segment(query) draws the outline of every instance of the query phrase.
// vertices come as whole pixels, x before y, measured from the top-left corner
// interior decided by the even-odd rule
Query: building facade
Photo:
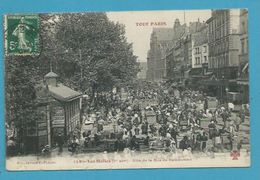
[[[208,62],[208,46],[207,41],[206,43],[198,44],[194,45],[193,50],[192,67],[193,68],[202,68],[203,63],[204,64],[207,64]]]
[[[204,25],[206,26],[203,27],[195,33],[193,34],[192,45],[192,68],[202,68],[203,64],[207,64],[208,62],[208,26]]]
[[[166,50],[171,46],[173,37],[173,29],[171,28],[154,28],[150,38],[150,49],[148,53],[147,64],[148,64],[147,75],[147,79],[153,81],[161,81],[166,75]]]
[[[187,29],[186,23],[181,25],[179,19],[176,19],[174,24],[173,31],[173,36],[172,43],[171,47],[167,50],[166,57],[166,67],[167,71],[166,76],[168,80],[179,81],[181,81],[182,76],[183,78],[183,73],[181,69],[183,69],[184,59],[184,53],[185,55],[184,48],[184,42],[182,38],[183,37],[185,36]]]
[[[174,59],[177,55],[172,53],[171,49],[175,46],[174,45],[184,33],[186,25],[181,25],[179,19],[176,19],[173,28],[154,28],[150,39],[150,49],[147,56],[148,69],[147,72],[147,79],[149,80],[156,81],[160,81],[164,79],[168,78],[170,72],[169,70],[175,68]],[[181,58],[180,55],[179,58]]]
[[[190,26],[183,25],[182,32],[175,36],[173,47],[169,50],[166,57],[167,57],[167,78],[180,85],[183,86],[190,84],[189,82],[191,79],[190,73],[196,72],[194,71],[196,70],[191,70],[199,67],[199,65],[195,63],[195,56],[207,56],[207,53],[201,52],[205,54],[194,54],[194,46],[196,42],[196,46],[206,46],[207,44],[207,27],[205,23],[198,20],[197,22],[192,22],[188,25]],[[198,57],[196,57],[197,61],[198,61]],[[202,61],[201,63],[201,67],[202,65]],[[197,74],[192,74],[195,75]]]
[[[241,9],[240,12],[240,37],[241,51],[239,57],[239,63],[237,84],[240,86],[241,100],[243,104],[248,103],[249,101],[249,54],[248,35],[248,10],[246,9]]]
[[[208,26],[209,30],[209,39],[208,43],[209,49],[209,60],[208,69],[212,72],[214,77],[212,81],[208,81],[208,85],[211,90],[210,91],[214,92],[213,94],[223,99],[227,98],[228,91],[237,91],[237,87],[235,81],[237,77],[238,68],[239,60],[238,56],[240,52],[239,23],[239,10],[232,9],[230,10],[212,10],[212,16],[207,21]]]

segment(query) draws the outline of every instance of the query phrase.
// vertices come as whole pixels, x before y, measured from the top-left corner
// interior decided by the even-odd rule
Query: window
[[[223,32],[224,32],[223,36],[226,36],[226,24],[224,24],[223,27]]]
[[[244,54],[245,52],[245,44],[244,40],[241,40],[241,53]]]
[[[223,60],[223,65],[225,68],[226,64],[226,60],[225,55],[222,56]]]
[[[225,63],[226,66],[230,65],[229,64],[229,58],[228,54],[226,54]]]
[[[203,47],[204,51],[202,52],[206,53],[207,51],[207,46],[205,46]]]
[[[204,63],[208,62],[207,61],[207,56],[204,56]]]

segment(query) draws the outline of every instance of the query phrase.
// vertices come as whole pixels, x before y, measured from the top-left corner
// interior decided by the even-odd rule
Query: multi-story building
[[[187,35],[184,38],[184,51],[185,51],[184,55],[184,59],[187,71],[194,67],[192,67],[193,58],[193,53],[192,53],[196,39],[194,38],[198,38],[197,39],[206,43],[207,39],[207,35],[208,31],[207,26],[205,22],[200,22],[199,18],[197,22],[190,22]],[[199,39],[200,37],[201,39],[201,40]],[[197,37],[196,35],[197,33]]]
[[[166,53],[166,66],[167,72],[166,70],[167,79],[178,81],[182,78],[182,69],[181,71],[184,61],[184,43],[182,39],[185,35],[187,30],[187,28],[186,24],[181,25],[179,19],[176,19],[174,24],[173,31],[174,35],[172,41],[172,45],[168,50]]]
[[[183,38],[184,54],[185,69],[189,70],[192,66],[192,35],[193,34],[189,33]]]
[[[206,73],[205,71],[208,64],[208,29],[206,25],[203,27],[197,32],[193,34],[192,49],[192,69],[201,69],[202,71],[202,75]]]
[[[170,59],[167,57],[169,54],[171,48],[173,48],[173,44],[176,43],[183,34],[185,30],[186,25],[181,25],[179,19],[176,19],[174,23],[174,24],[173,28],[154,28],[150,39],[150,49],[147,56],[147,63],[148,68],[147,73],[147,78],[148,80],[159,81],[163,80],[166,76],[168,76],[169,69],[173,68],[173,55],[174,54],[170,55]]]
[[[208,40],[204,37],[199,38],[200,36],[207,35],[206,33],[207,27],[205,23],[198,20],[197,22],[191,22],[188,27],[184,24],[182,29],[182,33],[175,37],[174,43],[172,48],[167,52],[167,76],[168,78],[173,80],[173,81],[181,83],[183,85],[187,85],[188,81],[190,77],[189,77],[192,66],[194,56],[192,52],[195,40],[200,43],[200,42],[207,43],[202,39],[204,39]],[[204,32],[205,30],[205,34],[201,33],[202,32]]]
[[[248,33],[248,10],[246,9],[241,9],[240,12],[240,38],[241,48],[241,52],[239,56],[239,69],[237,83],[240,87],[240,90],[242,103],[248,103],[249,101],[249,59]]]
[[[173,73],[173,76],[174,80],[180,83],[184,82],[183,81],[185,68],[184,70],[184,45],[183,40],[181,37],[180,39],[176,41],[173,48],[174,60],[173,59],[174,68],[172,69]]]
[[[208,63],[208,45],[205,41],[205,43],[199,44],[195,44],[193,50],[192,69],[193,68],[202,68],[202,65],[206,63]]]
[[[209,30],[209,39],[208,43],[209,49],[209,63],[208,68],[213,74],[212,81],[207,82],[208,86],[213,94],[218,96],[222,99],[227,97],[228,91],[236,91],[237,87],[236,82],[239,60],[238,56],[240,52],[239,23],[239,10],[233,9],[228,10],[212,10],[211,17],[207,21],[208,26]]]
[[[147,78],[148,80],[157,81],[161,81],[166,75],[166,50],[170,47],[172,46],[173,33],[173,29],[171,28],[154,28],[150,39],[150,49],[148,53],[148,57],[147,62],[148,63]]]

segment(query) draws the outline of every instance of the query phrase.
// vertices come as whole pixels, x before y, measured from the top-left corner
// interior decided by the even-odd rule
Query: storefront
[[[241,94],[241,98],[242,104],[246,104],[249,103],[249,81],[247,80],[238,79],[237,82],[237,83],[240,87],[239,91]]]
[[[213,96],[218,97],[221,101],[226,102],[228,101],[228,92],[238,92],[239,88],[235,80],[231,80],[223,79],[219,80],[213,77],[213,78],[202,80],[203,81],[199,82],[205,86],[205,90],[204,90],[209,96]]]

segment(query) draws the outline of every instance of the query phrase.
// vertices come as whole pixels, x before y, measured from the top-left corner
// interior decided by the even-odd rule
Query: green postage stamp
[[[38,55],[39,53],[39,16],[34,14],[16,14],[14,15],[6,15],[5,18],[5,54],[8,55]]]

